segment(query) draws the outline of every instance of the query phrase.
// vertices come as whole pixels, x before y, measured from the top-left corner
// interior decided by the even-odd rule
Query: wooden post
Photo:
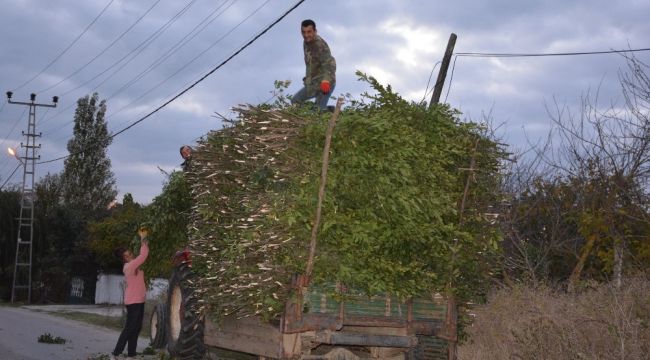
[[[457,331],[458,333],[457,320],[458,316],[457,311],[457,304],[455,300],[455,295],[448,296],[447,302],[446,325],[449,337],[448,338],[448,360],[457,360],[457,346],[458,340]]]
[[[457,37],[457,34],[451,33],[444,56],[442,61],[437,80],[434,86],[434,89],[429,107],[430,110],[434,104],[438,104],[439,102],[445,80],[451,57],[453,53]]]
[[[309,282],[313,270],[316,247],[316,237],[321,217],[322,204],[325,192],[325,186],[327,178],[327,174],[329,159],[329,154],[330,146],[333,130],[343,102],[343,98],[341,96],[337,102],[335,110],[328,124],[328,128],[326,134],[325,145],[323,151],[323,159],[317,207],[313,226],[311,236],[309,256],[305,272],[306,278],[306,282]]]
[[[446,340],[448,341],[448,360],[457,360],[457,347],[458,337],[457,335],[458,329],[457,320],[458,322],[457,303],[452,290],[453,283],[450,278],[447,293],[447,303],[445,323]],[[463,195],[460,201],[459,208],[459,226],[464,225],[464,211],[468,194],[473,171],[475,171],[476,157],[479,143],[479,139],[476,139],[474,146],[470,163],[470,167],[465,170],[469,171],[464,189]],[[455,261],[455,258],[452,254],[452,268]],[[455,240],[455,246],[457,243]]]

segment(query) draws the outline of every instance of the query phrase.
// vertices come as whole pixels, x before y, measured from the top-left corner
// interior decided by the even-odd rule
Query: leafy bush
[[[152,231],[149,237],[150,252],[147,260],[143,266],[147,278],[158,276],[169,276],[172,267],[171,258],[176,251],[183,248],[187,243],[187,228],[189,211],[191,204],[190,190],[182,172],[175,171],[169,174],[160,194],[154,198],[151,204],[145,207],[134,202],[130,194],[125,195],[124,201],[111,210],[110,216],[89,225],[89,232],[91,237],[90,248],[95,253],[99,263],[104,268],[114,269],[121,272],[122,262],[114,256],[113,251],[119,246],[127,246],[137,255],[140,245],[140,240],[136,233],[137,228],[141,223],[146,222]]]
[[[150,205],[145,208],[145,218],[152,231],[149,241],[151,250],[147,262],[142,266],[147,276],[169,276],[172,265],[171,258],[174,253],[187,245],[187,229],[191,204],[190,188],[182,172],[174,171],[169,176],[163,187],[161,194],[155,197]]]

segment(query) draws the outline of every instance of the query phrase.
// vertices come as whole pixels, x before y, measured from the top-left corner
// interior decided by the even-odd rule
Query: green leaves
[[[170,174],[166,183],[163,187],[161,194],[155,197],[150,205],[145,208],[145,218],[152,230],[150,237],[150,255],[144,266],[145,273],[152,275],[169,275],[171,268],[171,258],[175,252],[184,248],[187,243],[187,229],[191,204],[190,188],[182,172],[175,171]]]
[[[119,246],[128,246],[136,253],[140,245],[139,239],[136,234],[137,227],[144,222],[148,223],[152,231],[149,237],[150,252],[147,260],[143,266],[145,273],[148,278],[159,276],[167,277],[170,273],[172,264],[171,259],[175,252],[184,248],[187,244],[187,229],[191,204],[190,190],[182,172],[175,171],[170,174],[162,189],[161,194],[155,197],[150,205],[143,207],[133,201],[130,194],[126,194],[122,204],[116,206],[108,217],[89,225],[90,247],[96,255],[97,260],[102,267],[121,271],[121,262],[113,256],[113,250]]]
[[[117,258],[113,254],[114,249],[120,246],[129,246],[136,254],[138,249],[131,245],[131,241],[135,235],[135,231],[137,227],[144,219],[143,209],[140,205],[131,201],[127,201],[131,194],[126,194],[122,204],[118,204],[110,211],[110,215],[99,221],[93,222],[88,225],[89,240],[89,247],[95,254],[96,261],[101,268],[121,272],[122,266],[122,262]]]
[[[490,245],[499,240],[492,226],[481,214],[494,202],[501,150],[474,124],[460,122],[457,111],[441,105],[430,111],[421,104],[410,104],[372,78],[361,75],[378,93],[366,97],[371,103],[358,102],[341,113],[334,131],[321,224],[318,234],[314,282],[328,284],[339,282],[366,294],[390,293],[405,297],[423,295],[442,290],[452,281],[457,286],[457,293],[466,298],[480,290],[477,282],[456,280],[485,278],[496,249]],[[200,282],[211,308],[220,315],[237,309],[239,315],[280,312],[282,307],[260,307],[274,294],[279,298],[278,306],[289,296],[288,282],[292,274],[304,272],[308,245],[316,207],[327,118],[298,109],[273,110],[268,108],[247,107],[238,109],[239,119],[232,127],[211,134],[195,151],[194,170],[187,174],[193,191],[194,204],[191,226],[191,245],[200,256],[194,260],[203,271]],[[459,205],[469,175],[471,181],[463,225],[459,221]],[[460,169],[469,167],[473,157],[480,171],[469,173]],[[208,261],[217,265],[208,270]],[[480,149],[474,150],[478,138]]]

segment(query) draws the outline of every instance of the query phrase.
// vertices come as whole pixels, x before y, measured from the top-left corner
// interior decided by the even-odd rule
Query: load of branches
[[[317,248],[312,284],[330,284],[338,282],[367,295],[389,293],[405,299],[414,296],[429,296],[453,283],[461,284],[454,289],[462,298],[478,294],[492,268],[499,238],[489,207],[496,202],[502,149],[479,124],[460,121],[458,112],[443,105],[428,110],[424,104],[407,102],[372,78],[361,75],[378,93],[365,95],[362,101],[351,101],[340,115],[333,134],[321,225],[317,234]],[[331,113],[320,114],[305,107],[286,106],[281,102],[273,106],[241,106],[235,109],[236,118],[221,130],[211,132],[199,142],[186,175],[192,190],[193,204],[189,232],[198,292],[210,314],[216,317],[261,315],[269,319],[278,315],[291,295],[290,278],[305,271],[317,202],[326,129]]]

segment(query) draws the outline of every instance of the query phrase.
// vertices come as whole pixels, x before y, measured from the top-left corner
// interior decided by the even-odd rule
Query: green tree
[[[144,214],[143,207],[139,204],[133,201],[131,194],[127,192],[124,196],[121,204],[117,204],[110,209],[108,216],[99,221],[90,223],[88,227],[90,241],[89,246],[95,255],[98,264],[103,270],[111,272],[121,272],[121,261],[114,256],[113,250],[120,246],[128,246],[134,237],[138,226],[144,219]]]
[[[66,300],[66,284],[69,279],[71,262],[69,255],[74,251],[74,242],[80,225],[75,214],[64,205],[62,199],[62,187],[61,174],[47,174],[37,182],[35,186],[36,201],[35,206],[35,233],[34,254],[34,267],[33,272],[35,301],[52,302],[62,302]]]
[[[117,193],[114,176],[111,170],[111,162],[106,153],[107,148],[113,139],[109,136],[105,120],[106,104],[105,100],[99,102],[97,92],[92,95],[78,99],[74,120],[73,138],[69,140],[67,146],[70,156],[65,160],[62,178],[63,182],[63,197],[65,205],[77,212],[80,218],[86,220],[96,220],[106,213],[108,205],[114,200]]]
[[[20,191],[16,188],[6,188],[0,192],[0,298],[4,300],[9,300],[11,295],[11,290],[13,275],[13,270],[17,236],[17,223],[15,219],[19,216],[20,208]]]
[[[92,301],[92,295],[96,279],[97,264],[88,246],[88,235],[87,226],[89,222],[96,221],[107,215],[109,204],[114,200],[117,193],[110,160],[107,156],[106,151],[112,140],[108,133],[107,126],[105,120],[106,104],[105,100],[99,101],[98,94],[94,93],[78,100],[74,118],[73,136],[67,145],[69,156],[65,161],[62,176],[62,190],[64,211],[72,215],[68,225],[72,227],[74,235],[68,240],[73,246],[66,259],[69,263],[69,275],[82,278],[86,281],[84,296],[89,295],[87,300]]]
[[[152,231],[150,238],[150,257],[144,266],[145,273],[154,276],[165,276],[169,274],[171,269],[171,257],[177,251],[185,247],[187,243],[187,231],[190,209],[192,204],[191,199],[190,189],[183,172],[174,171],[169,175],[160,195],[156,196],[151,203],[145,210],[145,218]]]
[[[182,172],[174,172],[169,175],[160,194],[154,198],[151,204],[145,207],[134,202],[130,194],[126,194],[121,204],[118,204],[110,210],[110,215],[89,225],[90,246],[101,268],[117,272],[121,271],[120,261],[114,257],[113,250],[119,246],[129,247],[135,254],[141,245],[136,233],[138,225],[142,223],[147,223],[152,231],[149,238],[150,254],[148,259],[143,268],[147,277],[164,276],[169,275],[171,268],[171,258],[175,251],[182,249],[187,242],[186,232],[188,221],[188,214],[191,204],[190,189],[186,182]]]

